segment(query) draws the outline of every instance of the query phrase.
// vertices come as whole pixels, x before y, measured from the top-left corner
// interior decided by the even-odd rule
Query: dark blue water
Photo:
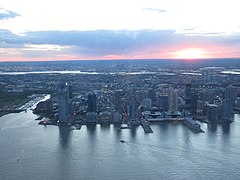
[[[145,134],[142,128],[138,127],[135,131],[127,130],[118,131],[118,128],[113,125],[109,125],[83,126],[81,130],[72,130],[67,127],[48,126],[46,127],[38,125],[38,121],[33,120],[37,117],[28,109],[27,113],[23,112],[18,114],[10,114],[0,118],[0,179],[98,179],[190,179],[239,179],[240,173],[240,115],[235,115],[235,122],[228,126],[217,125],[212,127],[202,123],[202,129],[206,132],[201,134],[196,134],[191,131],[182,124],[151,124],[154,134]],[[120,143],[121,138],[127,143]]]

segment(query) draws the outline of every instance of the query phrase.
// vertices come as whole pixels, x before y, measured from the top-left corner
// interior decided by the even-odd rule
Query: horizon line
[[[154,60],[159,61],[163,60],[172,61],[189,61],[193,62],[198,61],[213,60],[217,60],[232,59],[240,59],[240,57],[230,57],[228,58],[195,58],[191,59],[183,58],[148,58],[144,59],[142,58],[122,59],[70,59],[50,60],[6,60],[0,61],[0,63],[23,63],[46,62],[63,62],[80,61],[135,61],[150,60]]]

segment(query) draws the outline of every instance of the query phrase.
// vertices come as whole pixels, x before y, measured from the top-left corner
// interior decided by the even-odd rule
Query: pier
[[[142,118],[140,121],[141,124],[143,128],[145,133],[153,133],[153,131],[150,126],[147,120]]]
[[[172,118],[147,118],[147,121],[150,122],[180,122],[184,121],[185,118],[177,117],[179,118],[174,118],[170,117]]]
[[[183,122],[189,129],[196,133],[203,133],[204,132],[201,128],[200,124],[199,124],[191,118],[185,118]]]
[[[17,113],[28,110],[26,109],[6,109],[2,108],[4,109],[0,109],[0,112],[13,113]]]
[[[44,115],[42,115],[37,118],[34,120],[42,120],[44,117]]]

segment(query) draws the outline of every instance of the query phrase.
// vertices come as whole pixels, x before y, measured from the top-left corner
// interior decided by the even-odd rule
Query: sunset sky
[[[52,60],[125,59],[154,59],[175,58],[184,59],[207,58],[225,58],[240,57],[240,21],[239,0],[117,0],[26,0],[0,0],[0,61],[25,61]]]

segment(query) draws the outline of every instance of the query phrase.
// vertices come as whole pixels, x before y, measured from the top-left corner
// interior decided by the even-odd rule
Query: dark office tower
[[[231,120],[231,111],[232,113],[231,102],[232,104],[231,100],[227,99],[228,100],[223,100],[222,104],[221,115],[221,119],[226,122]]]
[[[230,100],[231,102],[232,109],[235,105],[236,95],[236,88],[232,86],[228,86],[227,88],[226,86],[225,93],[225,98],[226,100]]]
[[[122,99],[124,95],[124,91],[123,90],[119,90],[115,92],[114,99],[115,111],[118,112],[122,112]]]
[[[136,91],[135,93],[135,97],[137,105],[139,106],[141,103],[143,99],[143,96],[141,91]]]
[[[217,110],[218,106],[214,104],[208,104],[207,107],[207,118],[210,123],[213,123],[217,121],[218,113],[218,108]]]
[[[160,94],[158,97],[159,102],[159,106],[163,111],[167,111],[168,109],[168,95],[166,94]]]
[[[236,104],[236,108],[240,110],[240,97],[237,97]]]
[[[87,108],[88,112],[96,112],[96,95],[92,92],[88,94],[88,110]]]
[[[136,110],[137,110],[135,101],[133,98],[130,103],[129,111],[130,119],[134,121],[135,119],[136,121]]]
[[[157,100],[156,99],[156,92],[152,89],[148,89],[148,97],[153,101]]]
[[[69,99],[72,99],[73,98],[72,85],[69,85],[68,87],[69,95]]]
[[[189,111],[191,110],[191,83],[187,83],[185,89],[185,109]]]
[[[194,93],[192,93],[191,98],[191,111],[194,115],[195,113],[196,115],[197,109],[198,95]]]
[[[209,103],[210,104],[214,104],[215,96],[213,91],[209,91],[207,94],[207,100]]]
[[[64,124],[68,123],[70,119],[69,106],[69,96],[68,87],[66,83],[62,84],[61,84],[59,88],[58,97],[58,119],[59,123]]]

